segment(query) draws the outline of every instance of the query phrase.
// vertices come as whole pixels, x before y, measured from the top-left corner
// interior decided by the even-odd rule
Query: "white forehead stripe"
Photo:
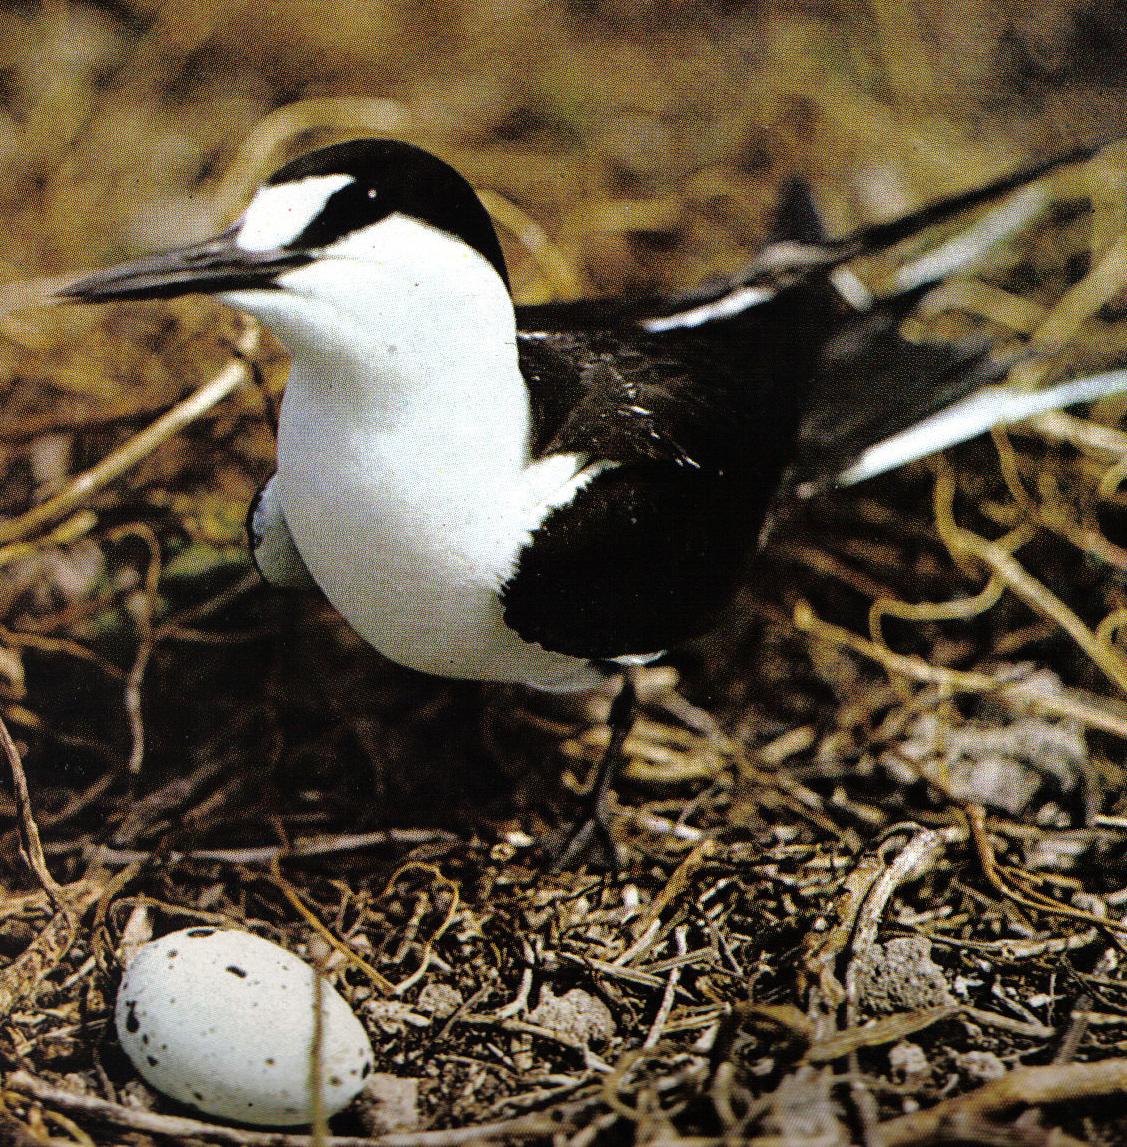
[[[249,204],[236,239],[237,246],[250,251],[264,251],[276,249],[294,241],[316,218],[332,195],[355,181],[351,175],[332,174],[306,178],[260,189]]]

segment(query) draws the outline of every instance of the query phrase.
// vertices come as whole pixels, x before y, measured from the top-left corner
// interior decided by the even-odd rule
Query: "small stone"
[[[435,981],[431,981],[422,988],[415,1006],[418,1011],[432,1016],[436,1019],[443,1020],[449,1017],[465,1002],[460,990],[450,985]]]
[[[890,940],[887,944],[874,946],[870,960],[859,969],[858,984],[863,1001],[872,1010],[887,1014],[947,1005],[955,1002],[943,970],[931,957],[931,945],[924,936],[909,936]]]
[[[139,1080],[128,1080],[118,1090],[118,1100],[123,1106],[136,1110],[152,1111],[156,1109],[155,1092],[148,1087]]]
[[[403,1035],[409,1027],[417,1028],[430,1026],[431,1019],[417,1011],[410,1005],[402,1001],[382,999],[371,999],[364,1004],[362,1010],[368,1020],[386,1034],[393,1035]]]
[[[549,987],[543,987],[539,1004],[528,1015],[529,1021],[550,1031],[571,1042],[585,1045],[593,1041],[608,1041],[616,1034],[616,1026],[610,1011],[603,1002],[584,990],[575,987],[557,998]]]
[[[383,1072],[376,1072],[371,1075],[356,1103],[357,1111],[367,1133],[373,1136],[415,1130],[420,1124],[419,1099],[419,1079],[397,1076]]]
[[[956,1066],[973,1083],[985,1083],[1003,1076],[1008,1072],[1002,1060],[994,1053],[989,1051],[974,1050],[955,1054]]]
[[[903,1039],[889,1049],[889,1062],[892,1075],[897,1082],[914,1087],[922,1085],[931,1075],[932,1069],[926,1054],[919,1045]]]
[[[1026,810],[1048,784],[1067,794],[1077,790],[1089,757],[1082,728],[1077,722],[1024,715],[990,725],[979,722],[948,722],[929,712],[918,717],[909,727],[906,739],[881,760],[894,776],[908,780],[920,776],[933,780],[956,799],[973,801],[1013,816]]]

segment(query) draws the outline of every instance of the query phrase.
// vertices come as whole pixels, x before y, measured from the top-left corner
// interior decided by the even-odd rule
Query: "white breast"
[[[437,453],[423,446],[412,457],[395,436],[380,436],[345,448],[321,423],[304,421],[299,431],[288,406],[284,406],[286,431],[280,441],[279,481],[287,521],[311,572],[331,601],[360,634],[391,659],[420,670],[449,677],[522,682],[556,688],[586,688],[599,679],[585,663],[526,643],[504,624],[498,591],[514,568],[520,550],[547,509],[531,497],[538,475],[519,476],[430,470]],[[427,445],[442,448],[437,432]]]
[[[523,682],[547,689],[589,688],[601,677],[587,662],[528,644],[505,625],[498,592],[515,568],[519,553],[550,509],[569,500],[596,471],[574,456],[556,456],[533,464],[528,458],[529,410],[527,390],[517,365],[514,317],[507,290],[488,262],[453,238],[411,220],[392,217],[345,242],[335,255],[284,275],[282,291],[234,293],[228,301],[260,315],[288,345],[294,358],[279,425],[277,489],[286,521],[309,570],[332,603],[362,636],[387,656],[410,667],[448,677]]]

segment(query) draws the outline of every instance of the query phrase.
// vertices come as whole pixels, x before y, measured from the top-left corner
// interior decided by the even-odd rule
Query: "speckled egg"
[[[115,1021],[121,1045],[143,1078],[158,1091],[211,1115],[253,1124],[276,1126],[309,1123],[313,1116],[311,1073],[317,974],[311,966],[273,943],[244,931],[194,927],[168,934],[143,946],[128,966],[116,998]],[[343,1109],[362,1088],[373,1067],[372,1047],[363,1027],[339,993],[321,979],[321,1111],[329,1116]]]

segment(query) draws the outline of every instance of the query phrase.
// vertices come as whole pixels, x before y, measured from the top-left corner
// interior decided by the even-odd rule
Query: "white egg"
[[[311,966],[273,943],[244,931],[194,927],[168,934],[143,946],[129,965],[121,982],[114,1017],[121,1045],[143,1078],[162,1093],[214,1116],[256,1124],[277,1126],[310,1123],[314,1110],[312,1076],[317,974]],[[362,1025],[338,992],[321,978],[320,1108],[327,1117],[343,1109],[360,1091],[373,1068],[373,1050]]]

